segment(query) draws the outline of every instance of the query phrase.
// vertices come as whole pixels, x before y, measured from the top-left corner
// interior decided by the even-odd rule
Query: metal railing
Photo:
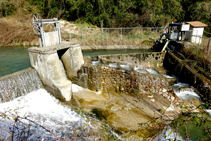
[[[164,28],[162,27],[132,27],[128,28],[85,28],[81,29],[81,35],[77,34],[71,34],[71,41],[76,41],[80,42],[81,46],[106,46],[121,45],[140,46],[152,46],[157,38],[162,34]]]
[[[135,46],[140,47],[149,46],[153,47],[155,40],[157,40],[164,30],[164,27],[130,27],[128,28],[82,28],[80,33],[75,34],[73,33],[69,34],[71,42],[78,42],[83,46],[111,46],[120,45]],[[197,55],[201,53],[208,54],[210,54],[211,50],[211,38],[204,37],[200,36],[198,36],[197,31],[193,30],[195,31],[186,31],[183,41],[184,40],[189,42],[189,46],[194,49],[194,50]],[[194,32],[194,35],[191,34]],[[195,41],[195,43],[191,43]]]

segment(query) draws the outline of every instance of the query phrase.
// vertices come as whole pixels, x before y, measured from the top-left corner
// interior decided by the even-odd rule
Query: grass
[[[189,43],[188,47],[186,47],[184,51],[188,54],[190,55],[188,56],[194,55],[197,59],[197,57],[206,59],[207,60],[210,62],[211,62],[210,53],[211,55],[211,40],[209,45],[208,47],[209,38],[203,38],[201,44],[197,45],[199,44],[195,44]]]
[[[208,52],[207,49],[207,45],[208,45],[207,43],[209,42],[203,41],[199,46],[196,44],[190,44],[189,42],[189,46],[185,45],[184,49],[180,52],[183,52],[181,53],[185,55],[186,59],[193,60],[197,60],[197,65],[201,67],[203,70],[204,71],[209,75],[211,75],[211,60],[210,56],[211,52],[211,48]],[[211,46],[210,44],[209,49]]]

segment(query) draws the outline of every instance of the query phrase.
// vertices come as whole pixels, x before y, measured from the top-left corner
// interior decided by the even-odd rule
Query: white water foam
[[[44,89],[40,89],[38,90],[27,94],[27,95],[19,97],[9,102],[0,104],[0,112],[5,113],[10,116],[11,119],[5,119],[0,116],[0,132],[3,137],[1,138],[5,139],[10,136],[11,130],[14,126],[14,121],[12,117],[16,117],[17,116],[29,119],[37,123],[37,124],[32,123],[24,119],[20,120],[25,124],[18,127],[19,129],[23,129],[24,127],[28,127],[28,124],[34,125],[30,127],[30,132],[29,140],[40,140],[44,139],[51,140],[55,140],[55,137],[38,125],[43,126],[56,136],[68,139],[71,138],[71,133],[75,132],[74,133],[82,136],[88,137],[90,129],[96,131],[104,128],[99,120],[89,117],[85,117],[83,113],[77,113],[71,109],[72,108],[63,104],[57,99],[51,95]],[[72,88],[73,92],[78,92],[84,89],[78,85],[72,84]],[[112,136],[113,135],[121,139],[120,137],[111,131]],[[19,130],[15,132],[20,134]],[[106,125],[109,129],[111,128],[107,125]],[[13,140],[19,140],[18,138]],[[24,132],[26,132],[25,130],[24,128]]]
[[[181,99],[192,99],[193,98],[199,101],[200,101],[200,98],[198,94],[197,94],[193,91],[184,91],[176,92],[175,90],[175,94]]]
[[[159,76],[160,75],[156,70],[152,69],[146,69],[149,73],[155,75]]]
[[[164,77],[169,78],[177,78],[175,76],[165,75],[167,74],[162,74]]]
[[[118,67],[117,63],[109,63],[108,65],[109,67],[118,68]]]
[[[191,99],[193,98],[199,101],[200,101],[200,96],[195,92],[193,88],[189,87],[191,86],[185,83],[177,82],[179,83],[175,84],[172,86],[174,89],[175,94],[181,99]],[[182,90],[181,89],[181,88],[186,88]]]
[[[40,89],[38,90],[30,93],[25,96],[20,97],[15,99],[15,100],[5,103],[1,103],[0,106],[0,111],[7,114],[12,115],[17,115],[21,117],[26,117],[31,120],[48,129],[57,136],[60,137],[62,136],[65,137],[65,135],[70,135],[74,129],[75,128],[83,128],[83,124],[84,124],[86,120],[85,118],[82,118],[80,114],[78,114],[69,107],[61,104],[59,100],[58,100],[52,96],[44,89]],[[1,123],[0,126],[1,127],[6,124]],[[12,120],[8,121],[7,119],[7,122],[15,122]],[[8,124],[9,127],[12,124]],[[73,89],[76,91],[74,87]],[[8,133],[4,133],[5,135]],[[38,132],[40,131],[35,131]]]
[[[135,66],[134,69],[135,70],[142,69],[146,69],[141,65],[137,65],[139,66]]]
[[[93,61],[90,63],[94,66],[95,66],[99,64],[100,64],[100,60],[96,60],[98,61]]]
[[[148,69],[141,65],[137,65],[139,66],[134,67],[134,70],[138,72],[146,74],[150,74],[158,76],[160,75],[156,70],[152,69]]]
[[[128,65],[120,65],[121,68],[125,70],[131,71],[133,69]]]
[[[148,73],[144,68],[143,66],[138,66],[134,67],[134,70],[140,73],[148,74]]]
[[[174,86],[179,88],[184,87],[190,87],[190,85],[186,83],[177,82],[179,83],[175,84],[174,85]]]

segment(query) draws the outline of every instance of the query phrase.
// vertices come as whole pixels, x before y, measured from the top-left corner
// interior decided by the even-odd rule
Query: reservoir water
[[[19,71],[20,70],[27,69],[25,68],[31,67],[29,57],[28,50],[27,52],[28,47],[0,47],[0,76],[2,76]],[[148,49],[149,50],[144,49],[140,49],[138,50],[102,50],[84,51],[82,52],[84,56],[93,56],[109,54],[122,54],[133,53],[137,53],[152,52],[152,50]]]
[[[17,71],[25,69],[31,66],[30,63],[29,57],[27,49],[27,47],[0,47],[0,76],[3,76],[12,73],[17,72]]]

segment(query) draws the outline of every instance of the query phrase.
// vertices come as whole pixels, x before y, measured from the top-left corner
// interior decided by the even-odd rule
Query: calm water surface
[[[30,47],[0,47],[0,76],[2,76],[19,71],[20,70],[27,69],[25,68],[31,67],[31,66],[29,58],[28,50],[26,50]],[[100,50],[88,51],[84,51],[82,52],[84,56],[93,56],[109,54],[120,54],[135,53],[152,52],[152,50],[146,50],[140,49],[138,50]]]
[[[122,54],[137,53],[141,53],[152,52],[152,50],[150,49],[123,49],[121,50],[101,50],[87,51],[83,51],[83,55],[86,56],[95,56],[99,55],[114,54]]]
[[[0,76],[1,76],[12,73],[17,72],[17,71],[25,69],[31,66],[30,63],[29,57],[27,49],[29,48],[27,47],[0,47]]]

